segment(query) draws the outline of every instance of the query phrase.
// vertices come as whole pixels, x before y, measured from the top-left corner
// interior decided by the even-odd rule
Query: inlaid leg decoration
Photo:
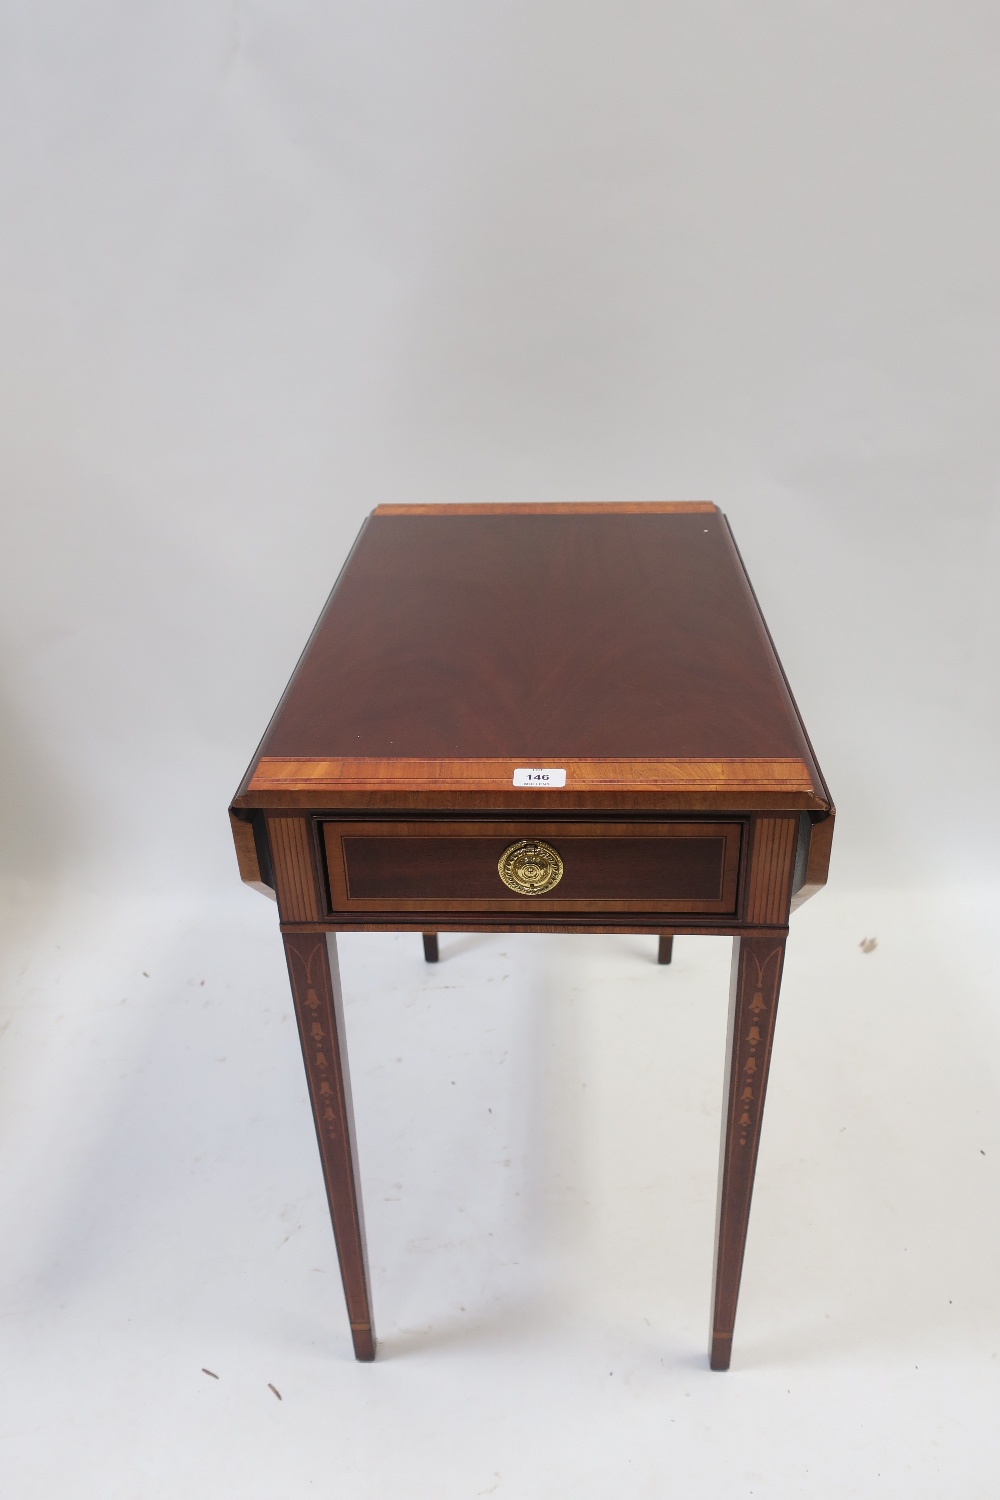
[[[422,933],[424,954],[425,961],[429,963],[435,963],[439,961],[438,940],[438,934],[435,932]]]
[[[340,981],[335,937],[322,934],[284,934],[283,938],[332,1221],[356,1358],[368,1362],[376,1356],[371,1304]]]
[[[672,959],[673,935],[662,934],[659,939],[658,964],[669,964]]]
[[[725,1094],[719,1186],[713,1315],[710,1360],[712,1370],[729,1369],[737,1305],[785,945],[785,934],[775,936],[735,938],[734,943],[730,1000],[727,1085]]]

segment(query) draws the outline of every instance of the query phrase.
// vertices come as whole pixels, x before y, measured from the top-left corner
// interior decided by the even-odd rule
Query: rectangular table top
[[[713,504],[698,503],[634,505],[381,506],[366,520],[234,802],[241,807],[419,805],[564,806],[747,807],[828,810],[832,804],[725,518]],[[565,787],[543,792],[515,789],[515,770],[535,767],[566,771]]]

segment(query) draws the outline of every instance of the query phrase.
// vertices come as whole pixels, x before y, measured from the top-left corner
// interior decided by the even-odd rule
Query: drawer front
[[[739,823],[574,823],[476,822],[337,822],[322,825],[332,912],[645,912],[735,915],[742,827]],[[500,874],[500,863],[517,866],[518,844],[536,845],[540,840],[545,847],[539,857],[551,874],[562,867],[556,883],[534,895],[509,888]]]

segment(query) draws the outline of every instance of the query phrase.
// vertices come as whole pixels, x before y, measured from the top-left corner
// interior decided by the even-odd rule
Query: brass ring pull
[[[536,840],[522,840],[511,845],[505,850],[498,863],[498,869],[501,879],[508,888],[520,895],[537,896],[551,891],[561,880],[564,872],[563,862],[556,850],[546,843]]]

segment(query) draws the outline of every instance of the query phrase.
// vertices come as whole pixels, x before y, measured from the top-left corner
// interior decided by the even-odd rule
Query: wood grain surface
[[[718,514],[718,508],[714,503],[702,501],[682,501],[678,502],[613,502],[545,503],[531,502],[502,504],[404,505],[382,504],[371,513],[376,517],[436,516],[441,517],[488,515],[521,516],[553,515],[557,516],[578,515],[695,514]]]
[[[727,1050],[727,1068],[718,1199],[716,1253],[710,1360],[712,1370],[728,1370],[737,1307],[785,947],[785,933],[766,936],[741,936],[734,940]]]
[[[417,791],[509,791],[516,765],[556,766],[566,771],[566,787],[530,793],[541,810],[548,798],[555,804],[573,792],[635,791],[730,794],[735,793],[814,793],[814,785],[804,761],[794,758],[709,760],[693,758],[642,761],[586,760],[554,756],[517,762],[508,759],[426,760],[411,758],[363,758],[325,759],[261,757],[248,784],[251,792],[307,792],[317,803],[343,790],[374,791],[392,788]]]
[[[516,766],[566,765],[568,783],[591,790],[785,795],[830,803],[776,655],[723,516],[707,504],[700,509],[561,508],[532,515],[526,508],[446,507],[443,514],[380,513],[366,522],[286,691],[239,794],[334,794],[340,789],[502,791]]]
[[[599,914],[657,912],[735,915],[743,825],[736,823],[661,823],[433,822],[351,822],[337,820],[322,824],[332,915],[349,912],[432,912],[437,916],[451,912]],[[509,845],[525,838],[550,842],[565,862],[560,884],[542,896],[521,896],[505,887],[498,873],[498,860]]]
[[[811,824],[804,883],[792,898],[791,911],[795,910],[824,887],[828,878],[835,822],[835,810],[831,809],[827,816]]]
[[[284,934],[284,945],[329,1205],[356,1358],[366,1362],[375,1358],[375,1343],[349,1072],[339,971],[334,938],[323,935]]]
[[[658,936],[663,927],[663,913],[650,912],[644,921],[641,914],[582,914],[575,912],[539,919],[517,914],[404,911],[354,914],[337,913],[314,923],[281,924],[282,932],[424,932],[431,922],[438,932],[465,933],[548,933],[624,935],[628,934]],[[699,915],[669,914],[674,936],[734,937],[745,933],[752,936],[772,933],[774,928],[753,928],[738,919],[726,916],[713,919]]]
[[[315,922],[323,915],[325,903],[321,899],[313,853],[310,821],[303,817],[269,816],[267,825],[279,910],[283,922]]]
[[[793,870],[798,832],[798,819],[793,817],[777,818],[758,817],[753,820],[752,848],[747,907],[747,921],[755,925],[787,925]]]
[[[230,822],[241,880],[247,885],[274,900],[275,892],[263,878],[253,825],[248,815],[240,816],[230,808]],[[263,816],[258,813],[255,817]]]
[[[644,933],[658,938],[658,962],[670,963],[674,935],[734,935],[710,1361],[715,1370],[729,1366],[789,913],[826,881],[834,822],[833,804],[725,517],[708,501],[642,504],[382,506],[365,523],[234,800],[232,826],[242,878],[261,888],[273,879],[356,1355],[371,1360],[375,1351],[341,997],[332,931],[420,931],[427,962],[438,962],[438,932]],[[496,867],[505,846],[523,838],[548,841],[564,862],[562,882],[539,898],[504,891]],[[539,792],[512,786],[517,767],[561,767],[567,785]]]

